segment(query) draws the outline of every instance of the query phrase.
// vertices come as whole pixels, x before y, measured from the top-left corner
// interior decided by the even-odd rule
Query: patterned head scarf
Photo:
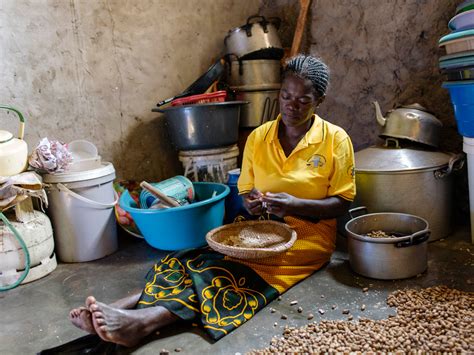
[[[320,58],[308,55],[299,54],[287,60],[284,71],[284,75],[291,73],[293,73],[305,79],[309,79],[312,83],[314,89],[319,97],[325,96],[329,81],[329,69],[325,63]]]

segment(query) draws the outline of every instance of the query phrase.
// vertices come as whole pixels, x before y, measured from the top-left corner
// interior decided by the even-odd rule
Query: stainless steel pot
[[[430,233],[427,221],[420,217],[408,214],[398,213],[372,213],[356,217],[346,223],[345,228],[347,232],[349,260],[351,266],[354,271],[366,277],[387,280],[408,278],[419,274],[425,271],[427,267],[427,243]],[[390,238],[374,238],[366,235],[370,232],[379,230],[392,234],[401,235],[400,237]],[[366,207],[358,208],[367,212]],[[356,209],[350,211],[352,216]]]
[[[175,147],[179,150],[207,149],[221,147],[236,144],[238,140],[238,133],[241,108],[247,104],[247,102],[239,101],[230,101],[226,102],[210,103],[185,106],[178,106],[161,109],[154,109],[151,111],[164,113],[165,117],[165,122]]]
[[[355,153],[355,163],[357,195],[353,205],[358,206],[365,206],[372,212],[400,212],[419,216],[426,219],[430,223],[431,233],[430,241],[445,237],[452,232],[452,216],[453,188],[452,171],[462,167],[464,159],[461,155],[457,155],[438,152],[404,148],[371,147]]]
[[[257,127],[264,123],[277,117],[280,111],[279,108],[279,90],[266,90],[262,91],[236,91],[236,100],[249,101],[249,105],[242,108],[240,119],[240,127]]]
[[[271,18],[267,19],[262,16],[252,16],[247,19],[247,23],[243,26],[232,29],[224,39],[227,54],[233,54],[242,59],[282,59],[284,51],[277,31],[281,21],[277,18]]]
[[[281,86],[281,81],[280,74],[281,68],[279,60],[239,60],[230,62],[230,74],[228,79],[228,83],[231,88],[235,90],[247,91],[256,90],[279,90]]]

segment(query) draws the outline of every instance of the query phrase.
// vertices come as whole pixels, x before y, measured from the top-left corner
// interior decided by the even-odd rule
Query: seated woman
[[[166,256],[149,270],[143,292],[109,305],[99,302],[92,296],[87,297],[85,306],[70,311],[70,319],[74,325],[107,341],[126,346],[135,346],[146,336],[160,328],[179,320],[191,321],[201,324],[212,339],[219,339],[248,320],[257,312],[279,295],[320,268],[329,261],[335,246],[337,217],[345,213],[355,195],[353,148],[349,137],[344,130],[324,120],[314,113],[325,97],[329,76],[329,68],[319,59],[313,56],[299,55],[290,59],[285,67],[279,101],[281,113],[276,120],[265,123],[251,133],[246,143],[238,186],[248,212],[253,215],[277,216],[297,231],[298,239],[290,250],[275,257],[246,261],[226,257],[207,248],[181,251]]]

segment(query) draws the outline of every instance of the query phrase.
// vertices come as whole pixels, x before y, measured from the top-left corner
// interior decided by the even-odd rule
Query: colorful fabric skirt
[[[290,250],[275,257],[246,261],[226,257],[208,248],[182,251],[169,254],[159,261],[146,275],[146,285],[136,308],[144,308],[152,306],[163,306],[183,320],[199,322],[213,340],[219,339],[251,318],[262,308],[293,285],[307,277],[327,263],[335,246],[335,221],[308,222],[297,218],[289,217],[284,221],[297,231],[298,239]]]

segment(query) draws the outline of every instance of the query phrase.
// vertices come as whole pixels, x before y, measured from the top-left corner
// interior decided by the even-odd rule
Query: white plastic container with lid
[[[99,168],[77,172],[70,172],[58,174],[48,174],[43,176],[49,200],[48,214],[52,220],[54,229],[56,250],[59,259],[64,262],[83,262],[98,259],[113,253],[118,249],[116,223],[114,211],[114,207],[118,201],[118,197],[113,188],[113,181],[115,177],[115,170],[111,163],[103,162]]]

